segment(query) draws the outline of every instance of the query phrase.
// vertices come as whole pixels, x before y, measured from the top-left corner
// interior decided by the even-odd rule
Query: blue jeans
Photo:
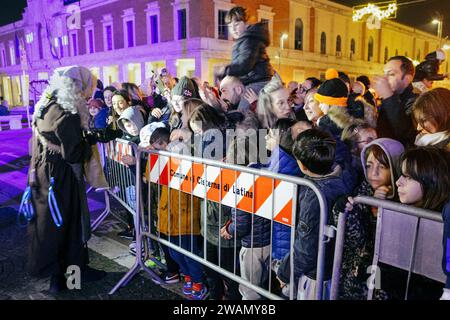
[[[171,248],[169,248],[169,252],[171,256],[179,266],[182,273],[191,277],[193,283],[198,283],[203,282],[204,278],[204,272],[202,264],[186,256]],[[191,237],[192,239],[193,253],[201,257],[202,256],[202,252],[199,245],[200,240],[200,236],[196,235],[184,235],[180,236],[170,236],[170,242],[179,246],[187,251],[191,251]]]

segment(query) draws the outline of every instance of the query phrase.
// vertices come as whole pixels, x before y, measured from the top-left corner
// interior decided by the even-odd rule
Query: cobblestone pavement
[[[25,270],[27,242],[26,229],[16,226],[16,210],[9,208],[1,208],[0,213],[0,300],[16,299],[35,300],[52,300],[56,299],[71,300],[89,300],[98,299],[102,300],[115,299],[145,299],[158,300],[162,299],[175,300],[183,299],[180,296],[153,283],[147,276],[142,274],[137,276],[125,287],[121,289],[113,296],[109,296],[108,293],[128,269],[90,249],[90,266],[107,271],[107,277],[97,282],[85,284],[81,290],[66,291],[60,294],[53,296],[48,293],[49,279],[35,279],[28,276]],[[171,290],[178,290],[177,286]]]
[[[107,294],[121,278],[135,260],[128,252],[128,245],[130,241],[119,238],[116,234],[125,226],[112,216],[106,219],[94,234],[88,246],[94,250],[89,250],[91,267],[107,271],[109,275],[100,281],[83,285],[81,290],[67,291],[52,297],[48,292],[49,279],[37,279],[29,277],[25,270],[26,261],[27,239],[26,228],[17,227],[16,221],[17,211],[22,193],[26,186],[26,180],[29,162],[28,149],[28,141],[31,135],[31,129],[3,131],[0,134],[0,278],[0,300],[16,299],[37,300],[68,299],[72,300],[95,299],[146,299],[159,300],[163,299],[174,300],[182,299],[180,284],[162,287],[152,282],[148,276],[143,272],[136,276],[126,287],[122,288],[111,297]],[[88,196],[91,215],[94,220],[104,208],[104,193],[89,192]],[[120,216],[124,216],[125,210],[116,201],[111,201],[111,209]],[[112,252],[120,258],[111,260]]]

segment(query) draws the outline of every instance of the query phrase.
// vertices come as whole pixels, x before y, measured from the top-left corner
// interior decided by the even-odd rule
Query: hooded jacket
[[[133,142],[137,144],[139,143],[139,131],[144,127],[145,123],[142,114],[138,109],[139,108],[132,106],[134,107],[130,107],[123,111],[118,121],[118,125],[119,127],[123,132],[122,140],[123,139],[128,140]],[[135,124],[138,130],[138,134],[137,136],[133,136],[128,133],[124,126],[122,122],[123,118]]]
[[[244,85],[257,82],[270,81],[274,73],[273,68],[270,63],[270,59],[265,49],[270,45],[270,38],[268,29],[266,24],[262,23],[257,23],[253,25],[250,25],[244,33],[236,40],[232,50],[232,62],[225,69],[225,73],[220,77],[229,76],[239,77]]]
[[[387,156],[391,173],[391,180],[392,194],[387,196],[390,199],[394,198],[396,193],[396,182],[397,178],[401,175],[401,169],[400,158],[404,151],[403,145],[399,142],[395,140],[387,138],[382,138],[374,140],[370,143],[362,150],[361,155],[361,161],[364,174],[366,180],[368,180],[367,172],[365,164],[366,162],[366,153],[369,148],[374,145],[378,145],[385,153]]]
[[[316,279],[320,221],[320,208],[319,201],[314,191],[307,187],[303,186],[299,186],[298,191],[298,206],[294,247],[294,279],[298,280],[301,276],[305,275],[312,279]],[[339,166],[336,166],[334,170],[328,175],[317,178],[305,177],[315,183],[324,196],[327,203],[328,213],[328,218],[331,222],[331,210],[335,202],[338,198],[346,193],[346,187],[342,178],[342,172]],[[278,278],[285,283],[289,283],[290,279],[290,252],[283,259],[277,273]],[[325,248],[325,266],[324,281],[329,279],[331,275],[332,260],[332,246],[330,242]]]
[[[345,239],[340,280],[340,299],[351,300],[361,300],[367,297],[366,273],[367,267],[372,264],[375,240],[375,234],[377,219],[373,214],[372,207],[361,204],[355,204],[350,214],[348,214],[345,227]],[[366,178],[360,185],[354,194],[358,196],[373,196],[374,192],[367,180],[367,171],[365,168],[365,155],[370,147],[374,145],[380,146],[384,151],[388,158],[391,170],[392,188],[395,188],[395,179],[398,175],[399,160],[404,150],[403,146],[397,141],[385,138],[381,138],[374,141],[367,146],[362,152],[360,161]],[[344,212],[347,201],[347,197],[343,197],[338,200],[333,208],[333,213],[334,225],[337,225],[340,212]],[[376,294],[380,299],[381,292],[377,290]]]

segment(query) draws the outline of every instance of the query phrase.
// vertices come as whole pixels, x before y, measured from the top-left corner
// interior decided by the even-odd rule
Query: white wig
[[[93,78],[91,72],[87,68],[80,66],[71,66],[69,67],[59,68],[55,70],[45,91],[37,104],[37,109],[47,104],[50,97],[55,97],[57,102],[61,107],[63,109],[73,114],[79,114],[81,119],[82,127],[87,128],[89,118],[89,114],[87,108],[87,98],[90,93],[91,88],[93,84]]]

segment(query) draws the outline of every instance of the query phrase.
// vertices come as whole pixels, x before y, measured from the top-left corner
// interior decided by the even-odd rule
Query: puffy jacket
[[[244,85],[257,82],[266,81],[270,81],[274,73],[273,68],[270,63],[270,59],[265,49],[270,45],[270,38],[267,24],[261,23],[252,24],[247,29],[235,43],[232,50],[232,63],[225,68],[225,75],[219,75],[219,77],[227,76],[232,76],[239,77]]]
[[[97,129],[104,129],[107,127],[107,123],[108,113],[109,112],[108,108],[102,108],[99,112],[94,118],[94,128]]]
[[[196,197],[193,197],[193,215],[191,215],[191,195],[179,191],[174,189],[170,189],[170,205],[169,203],[168,188],[165,186],[161,186],[161,195],[159,203],[159,212],[157,228],[160,232],[166,235],[176,236],[181,235],[200,235],[200,199]],[[170,206],[170,217],[169,214],[169,204]],[[180,208],[182,212],[178,212]]]
[[[318,199],[315,193],[309,188],[300,186],[298,190],[299,195],[298,200],[299,207],[297,213],[298,221],[297,219],[294,247],[294,279],[299,279],[303,274],[312,279],[316,278],[318,248],[320,219],[320,207]],[[341,170],[337,166],[334,171],[329,175],[318,178],[306,177],[315,183],[326,199],[328,211],[328,222],[331,221],[331,214],[334,203],[338,198],[346,193]],[[277,275],[282,282],[289,283],[290,277],[290,253],[288,253],[281,262]],[[324,280],[330,279],[331,274],[331,269],[333,260],[332,251],[332,244],[330,243],[325,246],[325,269]]]
[[[388,99],[384,99],[379,109],[379,114],[377,124],[377,133],[380,138],[386,137],[387,138],[391,138],[400,141],[405,146],[413,146],[417,133],[413,124],[412,115],[412,106],[417,98],[418,94],[414,93],[413,86],[411,85],[406,88],[402,94],[398,95],[394,95]]]
[[[296,159],[291,155],[278,146],[272,153],[271,157],[266,169],[270,171],[288,175],[297,176],[299,177],[303,175],[300,170]],[[273,225],[272,242],[272,258],[280,260],[288,253],[290,249],[291,231],[291,227],[274,221]]]

